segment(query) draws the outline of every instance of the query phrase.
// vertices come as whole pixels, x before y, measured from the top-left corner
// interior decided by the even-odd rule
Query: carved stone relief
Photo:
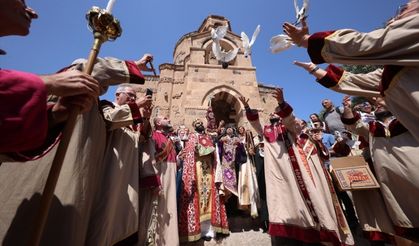
[[[171,70],[175,69],[175,65],[174,64],[170,64],[164,63],[166,64],[162,64],[159,66],[160,70],[168,69]]]
[[[182,79],[178,80],[176,80],[172,83],[175,84],[184,84],[184,80]]]
[[[173,83],[174,79],[170,77],[164,77],[160,79],[160,83]]]
[[[179,117],[181,116],[180,109],[180,107],[176,105],[173,105],[171,111],[173,114],[174,112],[174,117],[178,118]]]
[[[174,80],[173,78],[169,77],[163,77],[160,79],[160,83],[165,83],[180,84],[184,84],[184,79],[180,79]]]
[[[173,99],[179,99],[183,94],[183,92],[179,92],[181,93],[178,93],[172,96]]]
[[[190,108],[186,108],[185,110],[185,114],[188,115],[198,117],[205,117],[206,111],[205,109],[200,109]]]
[[[145,76],[145,80],[148,81],[158,81],[161,79],[157,76]]]
[[[187,54],[183,51],[182,51],[180,52],[176,55],[176,56],[174,60],[175,60],[175,64],[180,64],[184,63],[185,54]]]

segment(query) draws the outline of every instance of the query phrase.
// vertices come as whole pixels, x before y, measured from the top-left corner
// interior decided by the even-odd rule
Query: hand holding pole
[[[37,214],[37,218],[34,224],[34,229],[32,232],[30,240],[30,245],[38,246],[40,243],[45,225],[57,182],[68,146],[75,126],[80,109],[75,107],[70,113],[65,127],[63,131],[61,140],[56,153],[41,197],[39,213]],[[111,15],[111,11],[115,0],[110,0],[106,10],[94,6],[86,15],[90,27],[94,35],[94,42],[84,69],[84,73],[91,74],[102,43],[108,40],[114,40],[121,35],[122,31],[118,20]]]
[[[151,68],[154,75],[155,76],[157,76],[156,72],[153,65],[151,59],[148,63],[150,64],[150,68]]]

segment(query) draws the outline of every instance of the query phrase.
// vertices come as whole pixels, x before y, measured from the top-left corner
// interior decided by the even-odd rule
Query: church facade
[[[148,87],[154,91],[154,103],[153,116],[162,115],[170,118],[173,126],[184,125],[190,129],[194,119],[198,118],[205,119],[207,109],[211,105],[217,121],[223,120],[228,123],[246,127],[247,123],[243,104],[239,101],[240,95],[250,99],[249,103],[252,108],[259,110],[261,116],[265,121],[277,105],[271,94],[273,88],[258,83],[256,76],[256,68],[252,65],[251,56],[244,58],[241,37],[232,31],[229,20],[224,17],[211,15],[206,18],[197,30],[183,35],[176,44],[173,54],[173,63],[164,63],[159,66],[160,76],[146,76],[146,83],[137,89],[142,95]],[[228,51],[236,48],[240,48],[236,58],[230,62],[228,68],[223,69],[221,64],[217,61],[212,51],[211,28],[228,24],[229,28],[227,34],[220,42],[222,49]]]

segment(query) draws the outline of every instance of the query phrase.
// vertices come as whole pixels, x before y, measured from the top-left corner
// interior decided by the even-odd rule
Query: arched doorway
[[[213,96],[211,99],[211,106],[215,116],[217,125],[222,120],[227,124],[233,124],[237,126],[238,122],[238,114],[240,110],[240,105],[241,105],[237,98],[230,94],[230,93],[223,91],[221,91]]]

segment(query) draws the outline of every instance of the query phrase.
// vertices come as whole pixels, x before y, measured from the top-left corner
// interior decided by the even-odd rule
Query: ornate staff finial
[[[109,12],[94,5],[86,14],[86,18],[88,22],[89,28],[93,33],[100,33],[105,38],[104,42],[108,40],[113,41],[117,38],[121,36],[122,31],[119,20],[117,19]]]

